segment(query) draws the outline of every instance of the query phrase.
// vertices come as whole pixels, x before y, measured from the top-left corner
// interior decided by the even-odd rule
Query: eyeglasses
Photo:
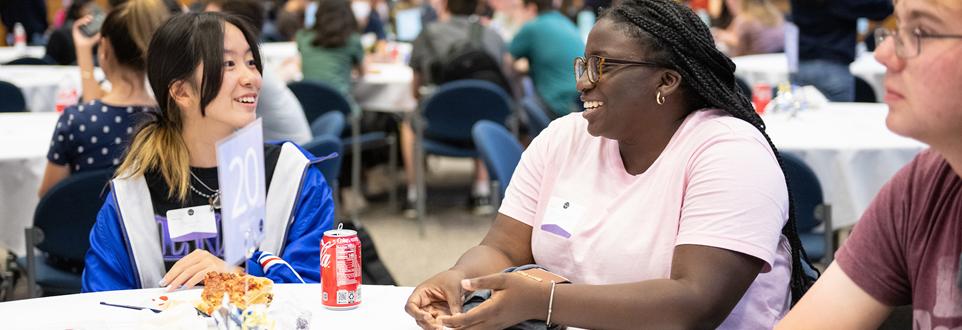
[[[593,84],[598,82],[601,78],[604,72],[604,67],[614,65],[639,66],[664,67],[660,64],[651,62],[613,59],[595,55],[585,57],[576,57],[574,61],[575,78],[578,80],[587,73],[588,80]]]
[[[880,46],[889,36],[894,36],[896,54],[899,58],[906,59],[912,58],[918,56],[921,50],[922,39],[930,38],[939,39],[962,39],[962,35],[935,34],[927,33],[916,27],[910,31],[900,29],[896,30],[884,29],[877,29],[875,33],[876,47]]]

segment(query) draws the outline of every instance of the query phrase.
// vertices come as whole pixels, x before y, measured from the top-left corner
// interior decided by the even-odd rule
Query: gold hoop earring
[[[664,104],[666,100],[664,96],[662,96],[660,90],[656,95],[656,102],[658,105],[662,105]]]

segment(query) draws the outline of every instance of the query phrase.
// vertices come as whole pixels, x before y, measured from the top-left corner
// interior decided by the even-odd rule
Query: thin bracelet
[[[552,280],[551,283],[551,288],[550,292],[548,308],[546,322],[546,327],[550,328],[551,326],[552,328],[551,321],[553,303],[553,299],[555,291],[556,282]]]

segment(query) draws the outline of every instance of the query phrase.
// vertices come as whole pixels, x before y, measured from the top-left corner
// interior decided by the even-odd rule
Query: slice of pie
[[[227,293],[231,304],[243,310],[252,305],[259,304],[269,305],[273,298],[272,288],[273,284],[271,280],[266,278],[247,275],[241,275],[233,273],[209,272],[206,276],[204,283],[204,289],[201,295],[201,301],[197,306],[198,309],[209,315],[216,309],[220,307],[224,294]]]

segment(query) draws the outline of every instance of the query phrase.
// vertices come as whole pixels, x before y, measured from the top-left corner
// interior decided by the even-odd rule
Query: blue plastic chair
[[[831,207],[824,202],[823,191],[817,177],[807,164],[794,155],[783,153],[781,155],[786,174],[789,177],[794,198],[796,226],[802,244],[809,258],[814,261],[824,260],[830,262],[834,253],[831,222]],[[824,232],[814,232],[815,228],[824,223]]]
[[[336,137],[341,137],[346,125],[346,120],[343,113],[332,111],[319,117],[311,123],[311,128],[312,136],[317,137],[328,135]]]
[[[22,57],[10,61],[4,64],[7,65],[53,65],[54,63],[49,62],[45,59],[30,57]]]
[[[74,173],[53,187],[39,202],[36,208],[33,226],[24,230],[27,254],[16,261],[22,269],[27,269],[28,287],[30,297],[80,293],[84,258],[89,246],[89,233],[95,223],[97,214],[102,206],[107,194],[107,184],[113,174],[113,169]],[[35,248],[42,253],[36,255]],[[38,291],[37,285],[42,291]]]
[[[531,138],[535,137],[550,124],[551,120],[538,100],[530,96],[522,100],[522,107],[526,115],[526,126],[528,129],[528,133]]]
[[[441,85],[436,92],[424,102],[422,113],[424,124],[421,147],[423,151],[415,161],[416,173],[423,173],[424,157],[429,154],[463,158],[478,158],[478,153],[474,147],[471,132],[474,125],[481,120],[487,120],[497,123],[505,123],[511,112],[511,99],[501,87],[488,81],[474,80],[458,80]],[[423,220],[426,190],[423,174],[416,177],[419,194],[417,205],[418,220]]]
[[[505,191],[519,162],[522,154],[522,147],[515,137],[502,125],[486,120],[482,120],[475,124],[472,130],[472,134],[474,142],[487,168],[492,179],[497,181],[499,185],[498,190],[502,199],[505,195]]]
[[[321,171],[332,190],[336,191],[337,187],[337,182],[342,162],[342,144],[340,139],[335,135],[318,135],[310,141],[302,146],[306,150],[316,157],[325,157],[334,153],[338,153],[337,157],[325,160],[315,165]]]
[[[352,116],[352,106],[346,97],[338,91],[323,82],[306,80],[298,82],[293,82],[287,85],[298,99],[304,110],[308,122],[313,123],[324,114],[334,111],[339,112],[349,121],[345,127],[347,132],[340,134],[343,151],[342,155],[353,155],[357,151],[368,150],[387,146],[390,151],[389,167],[396,172],[396,162],[395,157],[397,145],[397,138],[384,132],[376,132],[358,133],[358,148],[354,147],[353,134],[358,122],[359,116]],[[360,162],[359,157],[352,158],[351,171],[352,180],[356,185],[360,178]],[[396,198],[393,189],[389,191],[390,195],[389,199],[393,205]]]
[[[26,111],[26,100],[21,90],[17,86],[5,81],[0,81],[0,107],[0,113],[7,112],[22,112]]]

